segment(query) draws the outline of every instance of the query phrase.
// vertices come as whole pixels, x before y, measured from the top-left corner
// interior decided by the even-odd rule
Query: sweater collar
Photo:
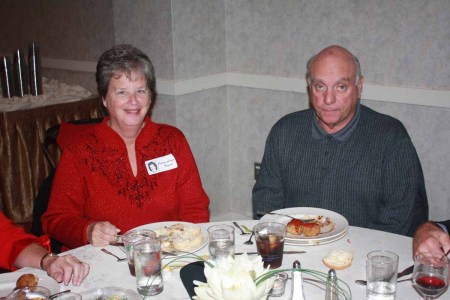
[[[316,115],[314,110],[312,110],[313,114],[312,127],[312,137],[315,139],[324,139],[328,137],[332,137],[340,142],[344,142],[349,139],[352,134],[356,128],[359,122],[360,118],[360,113],[361,109],[360,107],[360,103],[358,102],[356,111],[355,115],[352,119],[344,128],[337,132],[333,134],[329,134],[320,126]]]
[[[125,148],[125,144],[122,138],[115,130],[111,128],[108,124],[110,118],[109,116],[104,118],[97,128],[99,135],[106,143],[109,141],[115,141],[115,143],[123,144]],[[144,117],[145,126],[141,130],[136,138],[136,145],[142,142],[141,139],[142,136],[147,136],[152,132],[156,130],[156,123],[152,122],[149,116]]]

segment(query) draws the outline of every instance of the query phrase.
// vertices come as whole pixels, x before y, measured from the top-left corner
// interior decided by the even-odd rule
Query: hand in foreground
[[[413,242],[413,254],[415,258],[418,253],[425,252],[438,252],[443,254],[450,250],[450,239],[449,235],[442,230],[437,227],[429,222],[428,222],[421,225],[416,231],[414,235]]]
[[[87,263],[82,262],[75,257],[71,255],[66,255],[64,256],[51,256],[45,257],[42,263],[43,268],[47,273],[47,274],[53,278],[59,283],[64,282],[65,286],[69,284],[72,279],[72,285],[79,286],[87,275],[88,275],[90,267]]]
[[[96,222],[90,224],[87,229],[87,238],[90,244],[94,246],[99,247],[109,245],[110,242],[118,240],[116,234],[121,231],[109,222]]]

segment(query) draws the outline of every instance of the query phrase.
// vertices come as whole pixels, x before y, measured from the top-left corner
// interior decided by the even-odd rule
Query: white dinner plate
[[[310,237],[291,235],[293,234],[287,234],[285,240],[285,244],[300,245],[315,245],[327,243],[338,240],[339,239],[346,235],[348,228],[348,222],[346,218],[335,212],[328,210],[319,208],[307,207],[296,207],[292,208],[288,208],[272,211],[275,213],[285,214],[300,219],[308,219],[320,216],[329,217],[334,224],[334,228],[330,231],[325,233],[321,233],[317,236]],[[260,222],[267,222],[272,221],[281,223],[285,225],[292,219],[285,216],[265,214],[261,219]]]
[[[160,222],[143,225],[135,228],[133,229],[145,229],[152,230],[154,231],[165,227],[169,227],[175,224],[182,224],[186,226],[195,226],[200,227],[203,240],[202,244],[187,251],[183,252],[184,251],[179,251],[171,252],[172,254],[177,255],[182,255],[187,253],[185,252],[194,253],[198,251],[203,248],[207,244],[208,238],[207,233],[197,224],[192,223],[188,222],[176,221],[168,221],[166,222]]]
[[[17,271],[19,272],[15,272],[0,274],[0,297],[5,297],[13,291],[16,286],[16,282],[19,277],[24,274],[33,272],[23,272]],[[40,273],[35,275],[40,279],[38,285],[48,288],[52,294],[60,292],[60,287],[59,283],[52,278],[46,275]]]
[[[330,243],[338,240],[342,238],[347,235],[347,231],[343,231],[340,235],[325,239],[319,240],[310,239],[306,240],[298,239],[285,239],[285,243],[290,245],[305,246],[309,246],[320,245]]]

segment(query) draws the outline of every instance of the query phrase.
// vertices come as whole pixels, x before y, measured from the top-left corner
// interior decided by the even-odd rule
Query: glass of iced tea
[[[271,269],[279,268],[281,266],[283,257],[284,243],[286,231],[286,226],[280,223],[274,222],[264,222],[256,225],[253,229],[255,236],[257,247],[257,253],[261,256],[264,263],[264,267],[270,266],[270,270]]]

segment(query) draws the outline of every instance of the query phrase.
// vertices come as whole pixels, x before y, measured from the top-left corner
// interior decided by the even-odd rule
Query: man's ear
[[[107,108],[106,101],[104,97],[102,97],[102,103],[105,108]]]
[[[364,77],[362,75],[359,79],[358,84],[357,82],[358,94],[358,98],[361,98],[363,86],[364,81]]]

